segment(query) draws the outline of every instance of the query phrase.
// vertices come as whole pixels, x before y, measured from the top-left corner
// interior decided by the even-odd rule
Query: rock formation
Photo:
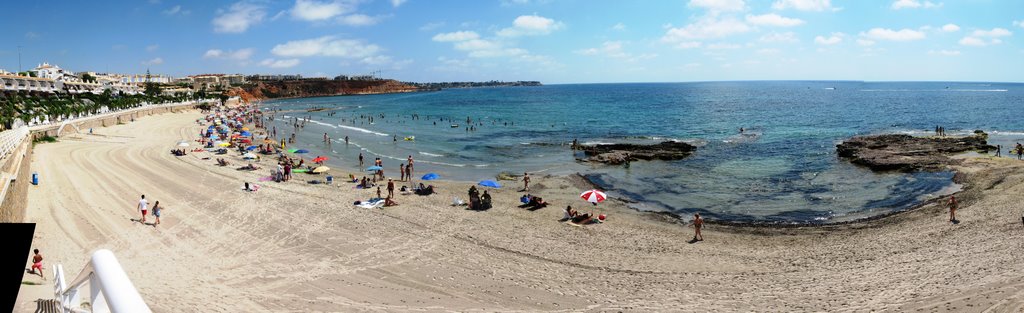
[[[952,164],[957,161],[948,157],[953,154],[969,151],[988,151],[996,148],[986,143],[987,136],[980,132],[975,135],[963,137],[917,137],[895,134],[854,137],[836,146],[839,157],[848,158],[852,163],[866,166],[875,171],[899,171],[942,170],[947,165]]]
[[[683,142],[667,141],[656,144],[630,144],[626,143],[612,144],[602,144],[587,146],[580,146],[587,157],[585,161],[615,165],[622,164],[628,161],[643,160],[677,160],[685,158],[692,154],[696,147]]]

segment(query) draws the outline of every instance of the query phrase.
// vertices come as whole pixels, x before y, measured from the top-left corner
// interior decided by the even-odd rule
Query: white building
[[[139,75],[138,74],[134,75],[125,75],[120,78],[122,83],[136,84],[140,84],[148,82],[167,84],[172,83],[174,79],[172,77],[156,74],[151,74],[147,79],[147,75],[143,74]]]
[[[45,78],[55,80],[70,80],[70,77],[75,77],[73,72],[62,69],[58,66],[49,64],[45,62],[30,71],[40,78]]]

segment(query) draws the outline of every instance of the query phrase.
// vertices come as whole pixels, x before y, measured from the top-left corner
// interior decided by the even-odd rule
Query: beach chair
[[[332,185],[333,183],[333,176],[326,176],[326,184],[328,185]]]

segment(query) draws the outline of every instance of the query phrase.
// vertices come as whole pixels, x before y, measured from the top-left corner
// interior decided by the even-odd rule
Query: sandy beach
[[[957,168],[967,187],[961,194],[960,224],[950,225],[946,209],[935,200],[914,210],[871,221],[825,227],[773,228],[708,225],[703,242],[691,243],[693,228],[665,215],[635,212],[614,199],[593,208],[577,197],[587,187],[572,177],[533,177],[533,194],[542,196],[553,205],[534,211],[517,208],[520,194],[514,182],[493,191],[494,209],[480,212],[450,205],[455,195],[464,199],[470,183],[436,181],[438,195],[398,195],[399,206],[380,209],[357,209],[351,203],[372,197],[371,191],[353,189],[355,184],[309,185],[305,173],[287,183],[262,183],[259,192],[243,192],[241,184],[268,173],[236,171],[244,163],[232,152],[232,166],[220,167],[193,154],[179,158],[168,153],[179,140],[192,140],[203,127],[194,121],[204,115],[191,112],[143,117],[131,123],[95,129],[95,134],[64,137],[58,143],[36,145],[31,168],[40,174],[41,185],[29,188],[26,222],[38,223],[34,245],[47,255],[46,274],[59,262],[72,277],[83,267],[91,250],[111,249],[154,312],[511,311],[915,311],[1000,312],[1024,310],[1024,270],[1020,256],[1024,243],[1020,204],[1024,198],[1024,162],[984,157],[970,158]],[[18,312],[35,311],[35,300],[53,298],[51,282],[27,274],[25,280],[43,284],[22,286]],[[161,226],[138,224],[135,204],[141,194],[165,207]],[[560,222],[565,205],[608,215],[604,224],[576,226]],[[265,169],[273,165],[268,157],[258,164]],[[338,178],[348,172],[331,171]]]

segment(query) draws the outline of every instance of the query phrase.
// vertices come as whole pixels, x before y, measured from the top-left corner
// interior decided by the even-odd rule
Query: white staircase
[[[64,277],[63,267],[59,264],[55,266],[54,271],[55,282],[54,283],[55,295],[60,304],[61,311],[65,313],[80,312],[109,313],[107,312],[120,313],[137,312],[146,313],[151,311],[128,277],[111,251],[102,249],[93,253],[90,261],[71,283],[67,283]],[[82,308],[82,304],[79,289],[88,283],[90,294],[89,309]]]

